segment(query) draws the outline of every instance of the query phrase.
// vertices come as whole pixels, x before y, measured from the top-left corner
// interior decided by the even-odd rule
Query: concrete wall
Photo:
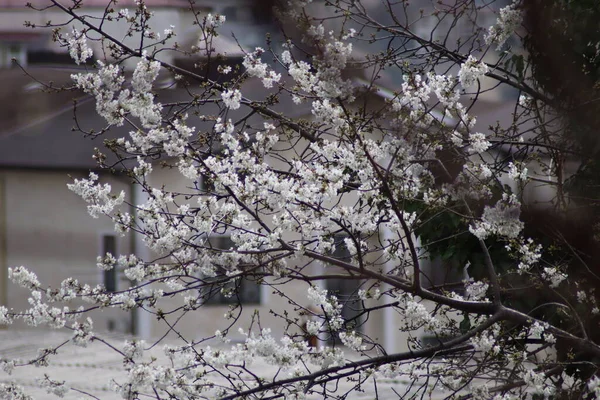
[[[0,179],[3,183],[2,199],[0,197],[0,208],[5,216],[4,232],[5,252],[2,264],[7,267],[24,266],[36,273],[43,287],[58,287],[61,281],[71,276],[83,283],[94,285],[103,283],[103,272],[96,267],[96,257],[101,253],[101,238],[103,234],[113,233],[113,223],[106,217],[95,219],[88,215],[84,201],[66,188],[66,184],[72,182],[66,172],[33,171],[0,171]],[[96,330],[108,330],[110,324],[116,330],[123,331],[127,329],[129,322],[129,315],[119,310],[107,310],[93,313]],[[9,282],[6,286],[0,289],[8,307],[21,310],[26,308],[28,295],[26,290]],[[102,177],[101,181],[110,183],[114,191],[126,190],[128,185],[122,180],[111,177]],[[130,242],[128,237],[117,238],[117,251],[128,253]],[[72,174],[73,178],[80,178],[84,175]],[[120,282],[120,287],[124,288],[125,282]]]
[[[6,235],[2,237],[6,243],[4,257],[0,248],[0,262],[12,267],[23,265],[35,272],[44,286],[57,287],[64,278],[71,276],[91,285],[102,283],[102,273],[96,266],[96,258],[100,253],[101,235],[113,233],[113,223],[107,218],[92,219],[87,213],[84,201],[65,187],[72,180],[63,172],[19,171],[1,171],[0,210],[5,215],[4,224]],[[237,332],[238,326],[247,330],[251,323],[260,321],[261,326],[271,328],[275,336],[281,336],[286,328],[284,320],[278,316],[287,313],[290,318],[301,318],[294,309],[298,306],[307,307],[311,305],[307,298],[307,284],[300,281],[272,286],[262,285],[261,303],[244,305],[240,316],[234,324],[232,339],[244,339]],[[180,333],[187,338],[200,339],[213,335],[217,329],[223,330],[232,322],[223,317],[230,310],[228,305],[207,305],[183,315],[181,310],[170,313],[182,306],[184,296],[175,296],[161,301],[156,308],[165,312],[167,321]],[[390,310],[372,314],[362,329],[363,333],[383,344],[388,351],[401,351],[406,349],[407,334],[398,330],[400,315]],[[96,331],[107,331],[110,323],[116,330],[125,331],[133,315],[119,310],[108,309],[92,313]],[[160,186],[164,183],[167,190],[186,191],[186,181],[176,170],[156,168],[151,176],[152,184]],[[169,333],[169,326],[152,315],[140,310],[137,323],[143,336],[155,338]],[[0,294],[0,298],[5,297],[7,306],[18,310],[27,308],[28,292],[9,282]],[[105,176],[100,179],[111,184],[115,192],[129,189],[126,180]],[[118,239],[118,253],[128,253],[131,245],[130,236]],[[306,272],[317,274],[329,268],[314,262],[307,266]],[[153,255],[138,245],[138,254],[149,260]],[[368,300],[367,306],[376,306],[390,300]],[[298,265],[305,265],[309,260],[298,260]],[[120,282],[120,289],[126,288],[126,282]],[[71,173],[74,178],[80,178],[84,176]],[[170,332],[169,336],[174,339],[175,333]],[[284,298],[276,292],[285,294]]]
[[[244,305],[240,317],[236,322],[233,331],[232,339],[242,339],[243,337],[237,333],[237,328],[241,327],[247,330],[253,319],[258,322],[255,312],[258,312],[260,322],[262,326],[271,328],[275,335],[279,336],[284,332],[285,322],[280,318],[274,317],[271,311],[282,315],[286,310],[293,316],[293,306],[277,294],[267,285],[261,285],[261,303]],[[224,314],[230,310],[228,305],[209,304],[204,306],[197,310],[189,312],[184,317],[180,311],[167,315],[167,320],[171,323],[177,322],[177,330],[187,337],[198,339],[213,335],[217,329],[224,330],[232,321],[224,319]],[[156,165],[149,179],[151,186],[160,187],[164,185],[166,190],[184,193],[190,193],[190,182],[176,170],[170,169],[164,169]],[[308,285],[294,283],[276,286],[276,290],[279,290],[296,301],[302,306],[308,306],[307,293]],[[149,331],[144,334],[155,337],[167,333],[169,327],[163,322],[153,316],[148,319]],[[183,304],[183,298],[191,293],[187,293],[183,295],[165,299],[156,306],[166,312],[176,309]],[[153,256],[146,250],[139,249],[146,252],[146,258]],[[193,198],[190,203],[196,202]]]
[[[300,306],[305,308],[311,306],[307,296],[308,283],[297,281],[282,284],[282,280],[268,280],[274,286],[262,285],[261,305],[250,304],[244,306],[241,316],[235,323],[232,338],[242,339],[243,337],[237,334],[237,327],[248,328],[258,312],[262,326],[271,328],[276,337],[283,335],[286,327],[285,322],[280,316],[287,312],[290,318],[299,317],[296,308]],[[177,323],[177,329],[187,337],[199,339],[213,335],[216,329],[223,330],[231,322],[224,319],[224,314],[228,312],[230,306],[222,305],[206,305],[197,310],[190,312],[183,316],[181,310],[167,315],[169,323]],[[379,311],[371,315],[362,328],[362,332],[372,338],[376,338],[380,343],[389,342],[400,348],[406,348],[405,341],[399,343],[396,331],[386,328],[386,324],[394,324],[393,315]],[[165,190],[180,193],[193,193],[192,184],[175,169],[163,168],[156,165],[148,180],[153,187],[164,187]],[[312,275],[327,273],[344,273],[338,268],[305,259],[289,261],[305,268],[303,272]],[[189,294],[165,299],[156,307],[167,313],[183,305],[183,297]],[[149,320],[148,332],[153,336],[165,334],[169,329],[165,323],[151,316]],[[390,301],[383,298],[377,301],[369,299],[367,306],[374,306]],[[351,195],[345,195],[342,203],[349,206],[355,202]],[[281,167],[275,159],[269,162],[274,168]],[[315,282],[319,286],[326,288],[325,282]],[[374,282],[368,282],[360,288],[367,288]],[[189,201],[191,205],[195,205],[195,198]],[[152,258],[152,254],[146,254],[146,258]],[[284,298],[276,292],[285,293]],[[185,200],[179,198],[179,204]],[[281,144],[282,148],[286,148],[285,144]]]

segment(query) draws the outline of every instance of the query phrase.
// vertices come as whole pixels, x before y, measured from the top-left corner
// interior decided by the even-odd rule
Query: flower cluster
[[[499,327],[495,324],[490,330],[473,337],[470,341],[476,351],[487,353],[498,354],[501,350],[500,346],[497,341],[497,337],[499,336]]]
[[[75,62],[77,64],[85,63],[87,60],[93,56],[93,51],[88,45],[85,31],[80,32],[80,31],[73,27],[72,36],[67,35],[66,38],[70,56]]]
[[[470,149],[473,153],[477,154],[485,152],[491,145],[483,133],[476,132],[469,134]]]
[[[530,238],[523,243],[519,244],[517,249],[518,253],[519,263],[517,268],[519,273],[523,273],[529,271],[533,265],[534,265],[540,260],[542,251],[542,246],[536,243]]]
[[[549,283],[550,287],[555,288],[559,286],[563,281],[567,279],[567,275],[562,272],[556,267],[545,267],[542,273],[542,278]]]
[[[521,11],[517,9],[517,0],[515,0],[513,3],[499,10],[499,16],[495,25],[490,27],[488,33],[485,37],[486,44],[497,43],[497,49],[500,49],[506,41],[515,31],[520,25],[522,21],[522,15]]]
[[[243,62],[243,66],[246,68],[248,75],[261,79],[265,88],[272,88],[274,84],[280,81],[281,75],[269,69],[268,65],[263,62],[259,57],[264,53],[264,49],[259,47],[253,52],[245,55]],[[222,70],[226,72],[226,69]]]
[[[530,327],[530,337],[539,339],[542,338],[548,343],[554,343],[557,341],[552,334],[545,331],[547,330],[548,324],[543,324],[537,321],[535,321]]]
[[[240,101],[242,97],[241,92],[237,89],[236,89],[232,91],[228,90],[222,93],[222,97],[224,105],[227,107],[232,110],[235,110],[240,108]]]
[[[123,203],[125,198],[125,192],[121,191],[118,196],[112,195],[112,189],[110,184],[99,184],[95,182],[98,180],[98,175],[90,171],[89,179],[75,179],[74,183],[66,185],[69,189],[83,198],[88,204],[88,212],[93,218],[97,218],[101,215],[108,215],[112,213],[114,209]]]
[[[129,113],[140,120],[142,127],[148,129],[153,129],[158,127],[161,121],[162,104],[154,102],[154,96],[151,91],[152,84],[158,75],[160,68],[160,62],[147,60],[149,59],[144,55],[135,68],[131,83],[131,89],[124,88],[125,79],[120,68],[115,65],[105,65],[102,61],[98,61],[99,69],[97,73],[75,74],[71,76],[77,87],[85,92],[94,96],[96,100],[96,110],[109,124],[119,126],[123,124],[125,115]]]
[[[423,328],[427,331],[435,333],[440,329],[441,325],[440,321],[433,316],[433,315],[421,302],[415,301],[413,296],[407,293],[403,293],[397,297],[399,305],[395,307],[402,317],[402,329],[408,331]]]
[[[468,88],[473,85],[488,72],[489,68],[485,63],[479,61],[470,54],[465,62],[461,64],[460,70],[458,74],[459,80],[461,84],[464,88]]]
[[[92,319],[88,317],[83,323],[74,323],[72,327],[73,331],[73,336],[72,341],[78,346],[82,347],[86,347],[92,341],[94,337],[93,331],[92,333],[93,323]]]
[[[467,300],[478,301],[485,299],[486,294],[490,286],[486,283],[481,281],[474,281],[472,282],[468,282],[465,287],[466,296]]]
[[[331,31],[327,39],[322,26],[312,27],[313,37],[316,42],[323,46],[323,53],[313,59],[312,65],[304,61],[294,61],[290,52],[286,49],[281,56],[281,60],[301,91],[305,92],[310,95],[326,100],[338,98],[344,98],[351,102],[353,89],[351,82],[342,78],[342,72],[346,65],[353,49],[352,43],[337,40]],[[295,96],[303,96],[300,91],[296,91]]]
[[[31,290],[40,290],[40,283],[35,273],[29,270],[22,266],[14,268],[8,268],[8,278],[18,285],[24,288]]]
[[[58,397],[64,397],[66,393],[70,390],[70,387],[65,384],[65,381],[58,381],[50,379],[48,375],[44,373],[44,378],[39,381],[40,386],[46,389],[47,393],[54,395]]]
[[[491,235],[496,235],[510,239],[518,237],[523,228],[523,222],[519,220],[520,212],[520,204],[514,195],[508,195],[504,194],[502,199],[497,202],[493,207],[486,206],[480,220],[469,227],[470,232],[479,238],[484,239]]]
[[[522,182],[526,181],[528,174],[528,170],[526,167],[522,166],[518,166],[511,162],[508,165],[508,174],[509,178],[516,181],[517,180]]]
[[[363,339],[354,331],[349,332],[340,332],[339,337],[342,343],[349,348],[356,351],[362,351],[366,350],[366,346],[363,345]]]
[[[123,352],[128,361],[134,361],[142,358],[144,353],[144,348],[146,344],[144,340],[135,340],[133,341],[126,341],[123,347]]]
[[[337,331],[341,329],[344,321],[341,316],[342,305],[339,304],[337,297],[328,294],[327,290],[312,286],[308,288],[308,300],[312,302],[317,307],[321,309],[325,315],[325,320],[328,325],[328,328],[333,331]]]
[[[220,14],[214,15],[210,13],[206,15],[205,19],[205,23],[208,28],[217,28],[221,26],[225,23],[226,19],[226,15],[218,15]]]

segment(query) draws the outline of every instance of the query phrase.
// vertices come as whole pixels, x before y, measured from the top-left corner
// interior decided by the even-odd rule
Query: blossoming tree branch
[[[21,319],[30,325],[72,330],[75,345],[104,340],[87,315],[99,309],[116,308],[148,313],[181,339],[181,345],[166,347],[163,360],[142,358],[152,344],[139,340],[105,348],[122,356],[127,374],[111,384],[124,399],[352,398],[354,393],[394,380],[407,383],[394,388],[397,398],[445,397],[466,399],[593,398],[600,396],[600,357],[597,259],[569,239],[567,211],[584,208],[593,221],[594,208],[570,189],[587,165],[563,96],[543,81],[539,39],[529,24],[532,2],[461,1],[457,2],[333,1],[281,0],[272,11],[281,28],[258,48],[244,49],[240,65],[228,65],[215,43],[228,36],[227,15],[206,14],[191,1],[189,7],[198,41],[188,50],[177,43],[177,27],[155,32],[152,9],[141,0],[128,10],[111,1],[100,18],[86,15],[85,1],[51,1],[51,9],[62,11],[68,22],[35,29],[55,29],[54,38],[84,70],[72,75],[72,88],[92,97],[105,124],[85,134],[100,138],[116,128],[129,133],[108,141],[95,155],[99,168],[125,174],[145,196],[117,193],[94,172],[68,186],[86,202],[90,217],[113,219],[117,233],[138,235],[149,250],[147,259],[137,254],[107,254],[97,260],[99,269],[122,271],[131,287],[113,292],[66,276],[60,287],[48,287],[23,265],[11,268],[8,276],[31,293],[29,310],[1,309],[0,318],[5,325]],[[228,299],[224,327],[204,337],[184,336],[173,316],[200,315],[215,297]],[[170,74],[188,97],[167,104],[155,93],[159,74]],[[241,299],[244,285],[254,285],[269,293],[270,303],[256,310]],[[36,360],[2,360],[4,370],[61,357],[60,349],[41,354]],[[27,399],[26,389],[3,383],[0,392],[9,398]],[[47,377],[48,391],[63,396],[70,384]],[[162,171],[178,178],[178,190],[154,177]],[[186,69],[162,56],[170,53],[193,60]],[[385,321],[387,341],[367,327],[375,321]],[[110,34],[113,23],[128,26],[125,38]],[[342,295],[330,282],[350,282],[351,291]],[[252,367],[259,360],[274,367],[266,373]],[[213,237],[228,236],[228,246],[216,246]],[[534,216],[557,224],[545,231]],[[478,113],[491,114],[491,122],[481,125]],[[278,329],[263,324],[267,318],[279,320]],[[549,198],[543,206],[537,203],[541,191]],[[567,159],[579,166],[568,172]],[[402,340],[395,351],[388,343]],[[103,54],[91,50],[100,42]]]

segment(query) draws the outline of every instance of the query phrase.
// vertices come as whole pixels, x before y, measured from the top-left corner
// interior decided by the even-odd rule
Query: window
[[[445,261],[440,258],[429,259],[425,257],[421,259],[421,282],[423,287],[435,292],[448,291],[452,291],[461,295],[465,295],[465,289],[464,282],[468,277],[465,268],[452,265],[452,261]],[[454,335],[445,336],[431,331],[425,331],[420,334],[419,340],[423,348],[440,345],[454,338]]]
[[[272,5],[267,0],[264,5],[253,5],[252,7],[236,5],[238,6],[229,6],[224,8],[222,14],[226,16],[227,21],[236,22],[246,24],[265,24],[271,22],[272,14]]]
[[[15,65],[12,60],[15,59],[18,64],[22,66],[26,66],[27,62],[27,56],[25,47],[21,44],[17,43],[0,43],[0,67],[9,68]]]
[[[215,192],[215,187],[214,182],[210,176],[203,174],[201,174],[198,187],[201,192],[204,193],[211,193]]]
[[[362,303],[358,297],[358,291],[362,283],[359,279],[347,279],[339,278],[337,279],[327,279],[325,283],[325,287],[330,295],[335,295],[342,306],[341,316],[346,323],[346,329],[360,331],[361,323],[359,316],[362,311]],[[351,256],[345,243],[346,235],[336,235],[334,238],[334,249],[331,256],[342,261],[350,261]],[[339,340],[336,335],[335,342]]]
[[[251,277],[243,277],[241,278],[232,279],[224,285],[222,284],[215,284],[204,287],[202,295],[205,299],[204,304],[212,305],[245,304],[260,304],[261,296],[261,285]],[[209,239],[210,244],[214,249],[229,250],[235,247],[234,243],[229,236],[214,236]],[[226,269],[220,266],[218,276],[213,279],[216,281],[220,281],[225,277]]]
[[[109,270],[103,270],[103,283],[105,287],[108,292],[117,292],[117,269],[113,268]],[[117,253],[116,242],[116,235],[102,235],[102,248],[101,257],[105,257],[108,252],[115,257]]]
[[[452,290],[460,294],[464,293],[464,286],[463,281],[468,279],[465,269],[453,266],[451,262],[437,258],[435,259],[422,259],[420,264],[421,268],[421,278],[422,286],[427,289],[438,290],[441,288],[448,290]]]
[[[42,49],[40,50],[32,50],[27,52],[27,60],[29,65],[36,64],[59,64],[72,65],[74,64],[73,60],[69,54],[65,52],[63,53],[55,52],[50,50]],[[88,60],[85,64],[92,64],[92,61]]]
[[[210,150],[210,155],[219,159],[227,158],[226,148],[218,139],[214,137],[210,139],[210,143],[207,150]],[[214,193],[216,189],[214,180],[212,176],[202,173],[199,180],[199,185],[198,187],[201,192]],[[251,149],[256,140],[255,135],[251,132],[249,140],[245,140],[240,142],[241,149]],[[246,170],[237,169],[236,172],[240,181],[244,182],[248,174]]]

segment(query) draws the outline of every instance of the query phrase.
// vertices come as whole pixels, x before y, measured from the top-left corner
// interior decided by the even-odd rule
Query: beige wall
[[[24,266],[36,273],[43,287],[58,287],[61,281],[71,276],[83,283],[94,285],[103,283],[103,274],[96,266],[96,257],[100,254],[102,234],[112,233],[114,224],[106,217],[95,219],[88,215],[84,201],[66,188],[66,184],[72,181],[65,172],[11,171],[0,171],[0,178],[4,183],[4,197],[0,200],[6,216],[5,230],[6,234],[6,245],[5,264],[9,267]],[[107,330],[111,319],[119,331],[127,327],[129,317],[121,310],[106,310],[94,313],[95,326],[96,330]],[[19,310],[26,308],[28,295],[27,291],[9,282],[4,289],[9,307]],[[127,184],[112,177],[105,177],[100,180],[110,183],[114,191],[127,190]],[[118,238],[118,251],[128,253],[129,247],[129,237]],[[71,174],[75,178],[81,178],[81,175]]]
[[[13,267],[23,265],[35,272],[44,286],[57,287],[64,278],[71,276],[91,285],[102,283],[102,273],[95,265],[95,259],[99,253],[101,234],[112,233],[113,223],[107,218],[92,219],[87,213],[84,201],[65,187],[71,180],[64,172],[6,171],[0,173],[0,178],[4,183],[4,198],[0,199],[6,214],[6,264]],[[272,329],[274,336],[281,336],[284,332],[286,322],[272,314],[282,315],[287,311],[291,318],[297,317],[294,304],[272,291],[279,290],[299,305],[305,307],[310,305],[307,298],[307,285],[301,281],[273,287],[263,285],[260,305],[244,305],[241,316],[232,330],[231,339],[244,339],[237,332],[238,326],[247,329],[258,311],[261,325]],[[213,335],[215,331],[225,329],[231,322],[224,319],[224,314],[230,309],[228,305],[207,305],[180,318],[181,310],[167,315],[167,319],[186,338],[199,339]],[[388,351],[400,351],[406,348],[407,334],[397,330],[399,314],[392,312],[380,312],[372,315],[363,328],[364,333],[384,344]],[[131,314],[117,310],[107,309],[93,314],[95,329],[101,331],[108,329],[109,320],[115,321],[118,330],[122,330],[130,323]],[[152,183],[168,182],[167,190],[185,189],[186,182],[177,171],[156,168],[152,175]],[[27,306],[27,291],[9,283],[6,294],[9,308],[22,309]],[[168,332],[169,327],[151,315],[141,315],[141,319],[146,321],[146,330],[142,333],[147,337],[158,337]],[[183,305],[183,295],[162,300],[156,307],[168,313]],[[106,176],[100,180],[110,183],[114,191],[129,190],[124,180]],[[120,253],[127,253],[130,247],[129,237],[123,237],[118,244]],[[327,267],[315,263],[309,267],[315,274]],[[370,300],[368,306],[378,305],[376,301]],[[121,289],[125,286],[126,282],[121,282]],[[138,249],[143,255],[144,249]]]
[[[256,311],[258,311],[262,326],[271,328],[275,336],[281,336],[284,331],[285,325],[281,318],[274,317],[270,311],[280,314],[287,310],[293,317],[292,307],[284,298],[272,293],[273,289],[263,284],[261,291],[261,305],[252,304],[244,305],[241,316],[232,330],[232,340],[244,338],[237,333],[237,328],[248,328]],[[223,305],[206,305],[197,310],[188,313],[182,318],[178,320],[182,312],[177,312],[167,316],[167,320],[171,323],[178,321],[176,327],[185,337],[199,339],[213,335],[217,329],[224,330],[232,321],[224,319],[224,314],[229,311],[229,306]],[[190,193],[190,182],[175,169],[163,169],[156,165],[148,180],[153,187],[160,187],[164,185],[166,190],[184,193]],[[302,306],[308,306],[307,293],[308,285],[294,283],[276,287],[295,300]],[[165,299],[156,306],[167,312],[181,306],[184,297],[190,294],[186,293],[185,295]],[[169,328],[164,322],[158,320],[154,317],[150,317],[150,332],[153,337],[166,333]]]
[[[282,315],[287,311],[291,319],[298,315],[294,310],[296,306],[283,297],[273,292],[278,290],[282,292],[299,306],[306,307],[311,305],[307,297],[308,284],[296,281],[282,285],[277,281],[270,280],[274,287],[263,285],[260,305],[245,305],[241,316],[236,323],[231,336],[232,340],[244,338],[237,334],[237,328],[242,327],[245,331],[250,325],[256,310],[259,314],[262,327],[270,327],[277,338],[283,335],[286,327],[284,320],[276,315]],[[213,335],[216,329],[223,330],[231,322],[225,320],[223,316],[229,310],[229,306],[213,305],[206,305],[195,311],[190,312],[178,320],[182,313],[177,312],[167,316],[169,323],[177,322],[177,329],[187,337],[199,339]],[[397,340],[399,332],[385,327],[386,324],[394,324],[394,316],[389,313],[379,312],[371,315],[361,330],[370,337],[378,339],[380,343],[388,342],[399,348],[406,348],[405,340]],[[153,187],[160,187],[164,185],[165,190],[181,193],[190,193],[190,181],[185,178],[175,169],[164,169],[156,165],[148,180]],[[165,299],[157,306],[166,312],[173,310],[182,304],[183,296]],[[168,326],[159,321],[155,317],[151,317],[150,328],[151,336],[162,335],[168,331]],[[324,266],[320,263],[313,261],[305,271],[315,275],[323,273],[325,268],[334,268]],[[343,203],[347,205],[354,204],[354,199],[345,195]],[[373,306],[387,300],[382,299],[378,301],[370,300],[368,306]],[[293,261],[300,265],[306,265],[309,260]]]

